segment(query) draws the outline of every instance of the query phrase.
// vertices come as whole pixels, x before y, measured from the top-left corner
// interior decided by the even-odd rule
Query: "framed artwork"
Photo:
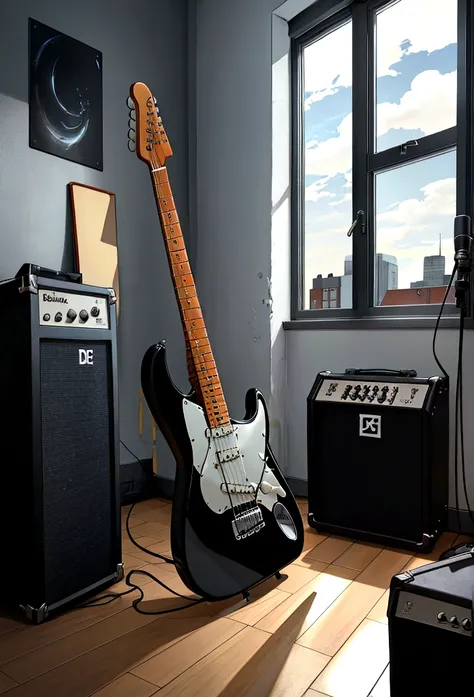
[[[31,18],[29,24],[29,147],[99,170],[103,171],[103,118],[102,95],[102,53]]]
[[[81,273],[85,284],[109,288],[114,288],[117,299],[117,317],[119,312],[120,299],[115,194],[110,192],[71,181],[69,188],[71,202],[74,233],[75,270]]]

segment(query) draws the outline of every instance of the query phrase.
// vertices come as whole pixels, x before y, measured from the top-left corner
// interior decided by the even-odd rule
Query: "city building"
[[[324,279],[320,273],[313,281],[313,286],[310,290],[310,309],[323,309],[347,307],[352,307],[352,275],[336,276],[330,274]]]
[[[439,254],[424,257],[423,266],[423,280],[419,281],[410,282],[410,288],[433,287],[440,287],[449,285],[450,275],[445,273],[445,257],[441,255],[441,236],[440,234],[439,243]]]
[[[376,265],[374,279],[374,291],[375,303],[377,306],[382,304],[382,302],[388,290],[398,289],[398,266],[396,257],[390,255],[377,253],[376,258]]]
[[[314,280],[310,291],[310,309],[352,308],[352,255],[347,255],[344,260],[344,276],[335,276],[331,273],[324,279],[320,273]],[[387,291],[398,287],[398,267],[395,256],[377,253],[375,261],[375,294],[376,304],[380,305]]]

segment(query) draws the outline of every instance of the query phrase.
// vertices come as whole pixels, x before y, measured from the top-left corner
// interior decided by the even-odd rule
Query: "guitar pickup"
[[[221,465],[226,462],[234,460],[240,457],[240,449],[236,447],[232,447],[225,450],[219,451],[221,450],[216,450],[216,452],[219,462]]]

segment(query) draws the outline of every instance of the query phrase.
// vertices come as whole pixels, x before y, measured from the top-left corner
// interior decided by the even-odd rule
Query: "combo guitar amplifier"
[[[409,697],[414,696],[445,697],[449,695],[473,695],[473,682],[472,663],[474,655],[473,623],[474,554],[468,553],[394,576],[391,583],[388,613],[390,652],[390,697]]]
[[[41,622],[52,612],[101,590],[123,577],[119,489],[116,320],[114,291],[55,277],[24,273],[13,280],[0,284],[0,318],[2,330],[0,345],[0,392],[2,403],[0,434],[2,451],[0,525],[2,563],[0,603],[10,608],[20,608],[31,622]]]
[[[318,530],[421,552],[430,551],[445,525],[448,500],[448,382],[438,377],[417,378],[415,371],[368,371],[349,369],[343,374],[320,372],[307,399],[309,524]]]

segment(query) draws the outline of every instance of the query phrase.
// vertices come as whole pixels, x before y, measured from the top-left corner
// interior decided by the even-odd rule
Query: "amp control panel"
[[[387,407],[422,409],[430,385],[410,382],[386,382],[358,380],[336,379],[328,377],[322,381],[317,394],[315,400],[321,402],[344,403],[360,405],[361,403]]]
[[[401,618],[411,620],[434,627],[458,633],[465,636],[472,637],[472,611],[464,607],[429,597],[419,595],[405,591],[401,591],[398,600],[395,616]]]
[[[87,329],[109,329],[109,316],[107,299],[103,296],[92,296],[75,293],[58,291],[47,289],[38,289],[39,301],[39,323],[43,326],[77,327]]]

